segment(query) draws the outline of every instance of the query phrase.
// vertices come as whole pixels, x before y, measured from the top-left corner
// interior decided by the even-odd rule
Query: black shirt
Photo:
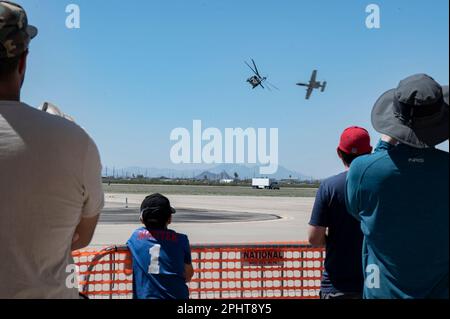
[[[350,215],[347,211],[345,200],[345,192],[347,171],[323,181],[318,191],[311,218],[310,225],[324,227],[328,228],[328,232],[326,248],[325,270],[323,275],[321,291],[325,293],[334,293],[338,292],[347,293],[353,292],[362,293],[364,283],[362,261],[362,251],[363,235],[360,227],[360,223]]]

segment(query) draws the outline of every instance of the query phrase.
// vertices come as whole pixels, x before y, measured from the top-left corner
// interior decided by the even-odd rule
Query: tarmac
[[[172,224],[189,223],[197,224],[201,223],[206,224],[225,223],[234,223],[256,221],[261,221],[276,220],[282,218],[277,215],[239,212],[214,211],[210,210],[179,209],[172,217]],[[139,218],[139,207],[133,205],[132,207],[124,208],[117,207],[105,208],[102,212],[100,219],[100,224],[111,224],[115,225],[128,224],[135,224]]]
[[[187,234],[192,244],[233,244],[279,242],[306,241],[308,223],[315,198],[285,197],[257,197],[223,196],[172,195],[168,197],[177,211],[169,228],[181,233]],[[128,194],[105,194],[106,203],[90,247],[101,247],[125,244],[133,231],[141,226],[139,219],[139,206],[146,195]]]

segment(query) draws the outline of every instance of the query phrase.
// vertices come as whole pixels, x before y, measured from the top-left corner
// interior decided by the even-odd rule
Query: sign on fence
[[[280,249],[268,249],[264,248],[262,249],[244,249],[241,253],[242,262],[244,266],[282,266],[285,260],[284,255],[284,251]]]

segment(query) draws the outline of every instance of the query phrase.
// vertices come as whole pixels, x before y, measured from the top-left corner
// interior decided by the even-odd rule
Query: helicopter
[[[307,87],[306,101],[307,100],[309,100],[312,94],[314,89],[321,89],[321,92],[324,92],[327,86],[327,82],[326,81],[322,83],[317,81],[316,82],[317,76],[317,70],[314,70],[311,77],[309,84],[301,83],[297,83],[298,86],[303,86]]]
[[[261,88],[266,89],[266,87],[262,84],[265,83],[267,84],[267,89],[271,90],[271,87],[277,90],[279,90],[276,86],[267,81],[267,77],[265,77],[261,76],[254,60],[252,58],[251,62],[252,60],[253,67],[247,62],[245,60],[245,64],[252,70],[255,75],[254,75],[246,80],[251,85],[253,90],[254,89],[261,85]]]

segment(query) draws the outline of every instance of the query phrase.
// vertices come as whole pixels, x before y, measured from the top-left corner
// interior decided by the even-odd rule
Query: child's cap
[[[176,210],[172,207],[168,198],[158,193],[147,196],[142,203],[141,208],[141,220],[145,221],[152,220],[160,220],[161,218],[165,218],[169,215],[175,214]]]

